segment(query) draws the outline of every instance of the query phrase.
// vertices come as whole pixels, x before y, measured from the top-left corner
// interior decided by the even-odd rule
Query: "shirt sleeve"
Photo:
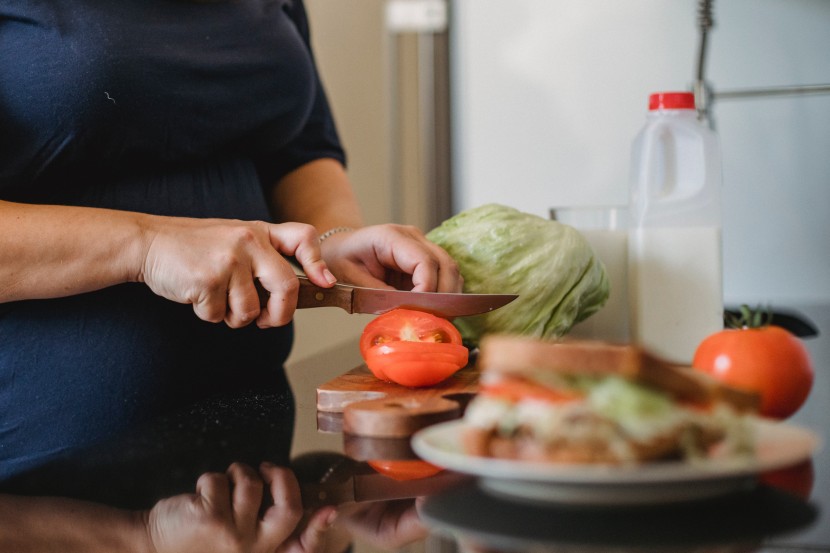
[[[310,34],[307,14],[302,0],[292,0],[286,9],[297,27],[312,57],[315,86],[315,96],[312,108],[304,127],[288,144],[272,155],[261,155],[256,160],[257,170],[266,192],[287,173],[309,162],[323,158],[334,158],[346,166],[346,155],[341,143],[329,103],[314,60],[310,40]]]

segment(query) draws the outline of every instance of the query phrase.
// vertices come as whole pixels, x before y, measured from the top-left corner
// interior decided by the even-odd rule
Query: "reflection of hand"
[[[295,256],[313,283],[326,287],[331,286],[334,280],[321,258],[316,230],[312,226],[294,223],[276,225],[258,221],[249,222],[232,220],[153,217],[151,223],[143,268],[139,280],[145,282],[155,293],[173,301],[192,304],[196,315],[201,319],[212,322],[224,321],[232,328],[242,327],[255,320],[260,327],[279,326],[289,323],[295,310],[299,284],[292,268],[282,255]],[[267,306],[261,310],[255,279],[271,294]]]
[[[334,508],[325,508],[314,513],[301,531],[296,531],[303,514],[298,481],[288,469],[263,464],[259,474],[248,466],[234,462],[225,473],[206,473],[198,480],[195,494],[177,496],[160,501],[148,514],[146,521],[152,552],[157,553],[203,553],[207,551],[222,553],[291,551],[304,552],[321,551],[324,545],[324,534],[335,513]],[[263,511],[263,492],[266,485],[274,502]]]
[[[341,506],[338,512],[336,526],[348,531],[352,537],[378,548],[385,550],[395,550],[427,537],[428,531],[419,518],[416,508],[416,500],[398,500],[394,501],[383,501],[353,504]]]
[[[462,292],[463,282],[457,264],[441,247],[427,240],[423,233],[415,227],[389,224],[365,227],[353,231],[334,234],[322,243],[322,252],[327,264],[340,280],[357,285],[371,287],[384,287],[388,285],[401,289],[410,289],[418,291]]]

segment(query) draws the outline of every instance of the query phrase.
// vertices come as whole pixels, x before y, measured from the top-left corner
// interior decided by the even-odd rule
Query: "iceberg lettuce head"
[[[427,238],[445,249],[457,262],[464,280],[464,291],[471,293],[511,293],[520,295],[517,299],[505,306],[485,314],[453,319],[467,344],[475,346],[486,333],[508,333],[544,338],[557,338],[567,334],[573,325],[598,311],[609,298],[609,282],[605,268],[585,238],[575,228],[499,204],[488,204],[456,214],[428,233]]]

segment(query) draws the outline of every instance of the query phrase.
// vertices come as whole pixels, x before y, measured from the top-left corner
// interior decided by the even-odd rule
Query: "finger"
[[[259,282],[267,293],[267,300],[256,320],[257,324],[260,328],[283,326],[289,323],[292,319],[296,308],[299,289],[299,282],[297,276],[284,260],[280,259],[281,263],[285,265],[277,270],[265,271],[257,270]]]
[[[244,535],[254,535],[257,526],[259,510],[262,504],[264,482],[255,471],[250,467],[241,463],[232,463],[226,472],[233,486],[232,495],[232,509],[234,520],[238,529],[242,531]]]
[[[241,328],[255,320],[260,315],[260,302],[253,280],[252,270],[237,270],[231,276],[227,296],[227,309],[224,319],[225,323],[231,328]]]
[[[320,249],[319,236],[313,226],[297,223],[285,223],[270,226],[270,235],[272,244],[281,254],[294,256],[301,266],[306,275],[314,284],[324,287],[330,287],[337,281],[323,260]]]
[[[198,297],[193,303],[193,309],[196,315],[201,319],[208,322],[218,323],[224,320],[227,311],[228,289],[226,281],[217,281],[203,287]]]
[[[230,499],[230,485],[226,475],[218,473],[205,473],[198,478],[196,486],[196,492],[208,509],[224,518],[230,519],[232,517]]]
[[[411,251],[402,252],[395,257],[401,257],[401,270],[411,275],[412,291],[421,292],[433,292],[438,290],[440,264],[428,254],[426,248],[422,249],[418,247],[414,247],[410,244]]]
[[[260,473],[270,493],[273,503],[264,513],[261,521],[258,543],[266,548],[275,548],[289,538],[296,528],[302,517],[302,506],[299,483],[294,475],[290,470],[267,463],[263,463],[260,467]]]
[[[296,548],[291,546],[291,550],[297,549],[303,553],[310,553],[319,551],[323,551],[326,544],[327,532],[331,527],[337,515],[337,511],[335,507],[326,507],[317,511],[309,518],[306,526],[299,535],[296,542]]]
[[[428,251],[429,255],[421,257],[412,270],[412,290],[422,292],[442,292],[459,293],[463,291],[464,281],[457,263],[445,252],[437,246],[430,244],[424,244],[423,247]]]
[[[444,249],[437,245],[427,241],[426,243],[431,249],[439,265],[438,272],[438,282],[436,291],[441,292],[461,293],[463,290],[464,280],[457,263]]]

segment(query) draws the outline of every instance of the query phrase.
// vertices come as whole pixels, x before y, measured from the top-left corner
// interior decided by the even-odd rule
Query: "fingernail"
[[[326,280],[329,284],[334,284],[337,282],[337,278],[331,273],[329,269],[325,268],[323,272],[323,275]]]

